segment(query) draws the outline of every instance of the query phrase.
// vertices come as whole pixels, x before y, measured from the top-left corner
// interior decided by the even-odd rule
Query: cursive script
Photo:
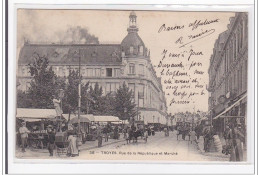
[[[178,26],[178,25],[165,27],[167,26],[164,24],[159,28],[158,33],[159,33],[163,31],[168,31],[179,30],[184,28],[184,25]]]
[[[206,19],[205,21],[197,20],[196,20],[192,23],[189,24],[189,27],[192,27],[192,30],[196,29],[200,26],[208,25],[214,23],[219,22],[219,19],[209,20]]]
[[[180,46],[179,48],[183,47],[189,44],[199,40],[214,33],[215,31],[215,29],[208,29],[210,30],[206,30],[194,35],[188,35],[188,39],[192,41],[190,41]],[[177,42],[179,40],[178,38]]]

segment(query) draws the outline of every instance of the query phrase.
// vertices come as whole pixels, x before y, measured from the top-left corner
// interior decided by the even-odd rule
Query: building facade
[[[248,62],[248,18],[247,13],[236,13],[234,17],[230,18],[230,24],[228,24],[228,30],[220,34],[214,45],[213,54],[210,59],[210,64],[208,72],[209,74],[209,85],[208,89],[209,93],[209,109],[211,116],[213,126],[220,132],[224,130],[226,124],[233,122],[241,123],[245,130],[246,124],[247,96],[247,88],[248,68],[247,70]]]
[[[81,65],[81,74],[83,77],[83,83],[89,82],[92,87],[97,83],[102,87],[104,95],[112,92],[113,93],[125,82],[133,92],[133,99],[137,105],[140,115],[135,120],[143,120],[147,123],[166,123],[167,109],[165,95],[162,89],[161,79],[157,77],[150,59],[150,54],[144,43],[138,34],[137,19],[135,12],[131,12],[129,18],[129,26],[127,29],[128,35],[122,40],[121,44],[75,44],[71,45],[65,44],[37,44],[25,43],[20,52],[18,63],[18,89],[25,91],[29,88],[31,80],[28,64],[33,61],[34,54],[44,55],[48,58],[49,62],[57,76],[65,77],[69,75],[69,70],[77,70],[79,67],[79,58]]]

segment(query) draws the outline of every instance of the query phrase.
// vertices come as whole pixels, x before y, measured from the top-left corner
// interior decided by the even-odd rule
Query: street
[[[103,146],[99,148],[97,146],[97,141],[91,142],[87,142],[80,147],[79,157],[67,157],[66,155],[58,156],[57,153],[54,157],[50,157],[47,149],[39,149],[33,150],[27,149],[25,153],[23,153],[17,148],[16,153],[17,157],[22,158],[39,158],[39,157],[47,159],[60,159],[64,158],[69,159],[96,160],[149,160],[154,161],[158,160],[167,161],[229,161],[229,158],[220,153],[218,154],[214,153],[210,153],[206,154],[199,149],[196,143],[191,144],[188,140],[188,135],[183,141],[179,135],[179,140],[177,140],[176,132],[170,132],[168,137],[164,137],[164,132],[156,132],[155,136],[149,136],[146,144],[144,140],[139,139],[137,143],[128,143],[122,138],[122,134],[120,140],[109,139],[109,142],[103,142]]]
[[[154,160],[175,161],[228,161],[228,159],[222,157],[208,156],[201,153],[198,149],[196,143],[191,144],[188,140],[188,135],[185,141],[180,139],[182,138],[180,136],[178,141],[177,139],[176,132],[170,132],[169,137],[165,137],[163,132],[158,132],[153,136],[149,136],[146,144],[144,140],[140,140],[136,143],[132,143],[128,144],[124,141],[94,149],[88,150],[81,150],[79,157],[76,157],[76,159],[84,159],[89,160],[93,159],[98,160],[149,160],[156,161]]]

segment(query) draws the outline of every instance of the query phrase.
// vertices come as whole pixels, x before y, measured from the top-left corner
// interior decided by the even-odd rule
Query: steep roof
[[[48,59],[50,64],[78,64],[79,58],[79,54],[81,57],[81,63],[84,64],[121,64],[122,59],[121,58],[121,46],[118,44],[96,44],[98,45],[90,44],[76,44],[72,45],[58,44],[27,44],[23,46],[20,52],[18,64],[27,64],[33,61],[35,54],[39,54],[41,56],[46,56]]]
[[[134,48],[133,55],[138,55],[139,50],[139,46],[143,46],[144,52],[143,50],[143,55],[145,55],[145,47],[144,43],[140,37],[137,32],[129,32],[127,36],[122,40],[121,44],[122,48],[125,53],[125,55],[131,55],[130,50],[130,46],[132,46]]]

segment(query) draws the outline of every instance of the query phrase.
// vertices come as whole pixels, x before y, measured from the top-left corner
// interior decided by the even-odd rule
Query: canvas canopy
[[[112,116],[95,116],[91,114],[82,114],[81,113],[80,118],[84,118],[88,119],[89,122],[107,122],[118,123],[122,123],[121,119],[120,121],[118,117]],[[70,116],[70,120],[76,120],[77,117],[78,119],[78,115],[72,114]],[[63,114],[64,118],[68,120],[69,116],[69,114]]]
[[[114,116],[100,116],[86,115],[87,118],[92,122],[120,122],[119,118]]]
[[[55,109],[37,109],[21,108],[17,108],[17,111],[16,118],[20,118],[25,120],[28,121],[38,121],[42,119],[54,119],[56,117],[56,113]]]
[[[88,118],[81,116],[80,117],[80,123],[90,123],[90,120]],[[69,121],[69,123],[74,124],[74,123],[78,123],[78,117],[75,117]]]

